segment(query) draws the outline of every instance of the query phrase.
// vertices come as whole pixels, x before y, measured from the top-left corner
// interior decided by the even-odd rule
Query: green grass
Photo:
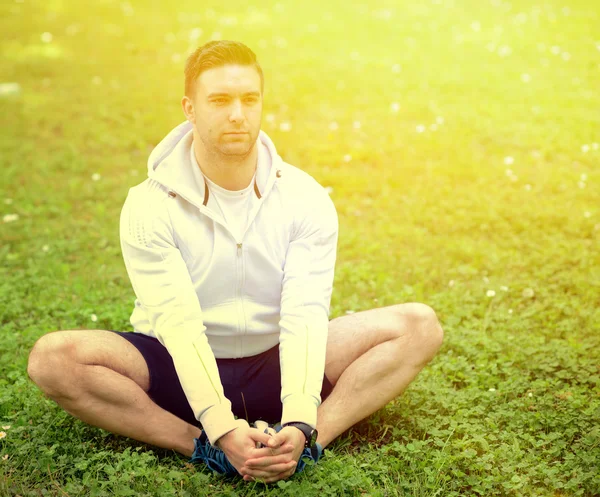
[[[0,212],[19,215],[15,222],[1,222],[0,273],[0,424],[10,426],[0,444],[0,495],[340,496],[600,496],[600,167],[600,6],[595,0],[495,1],[466,0],[347,2],[288,2],[248,7],[246,2],[96,2],[8,0],[0,5],[0,82],[19,82],[22,95],[0,98]],[[225,481],[173,454],[84,425],[44,398],[26,375],[27,354],[38,337],[56,329],[126,329],[134,298],[119,251],[118,219],[128,188],[144,180],[148,152],[183,116],[180,108],[185,54],[212,36],[242,40],[255,50],[267,76],[263,126],[284,158],[331,188],[340,219],[340,238],[331,316],[409,301],[422,301],[435,308],[446,332],[442,350],[402,396],[342,436],[317,466],[275,486]],[[189,40],[191,30],[201,27],[201,37]],[[42,41],[44,31],[53,34],[50,44]],[[287,133],[279,127],[283,121],[293,125]]]

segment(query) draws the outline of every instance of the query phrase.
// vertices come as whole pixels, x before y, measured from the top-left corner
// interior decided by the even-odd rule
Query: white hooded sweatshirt
[[[238,426],[231,411],[231,403],[224,395],[215,358],[240,358],[262,353],[279,343],[282,381],[281,399],[283,407],[282,423],[300,420],[315,428],[325,364],[325,355],[338,233],[338,219],[334,205],[326,191],[308,174],[282,160],[268,136],[261,130],[258,141],[259,161],[247,227],[240,239],[236,239],[219,210],[206,184],[198,185],[198,172],[190,154],[193,138],[192,125],[186,121],[170,132],[151,153],[148,162],[148,179],[130,190],[122,211],[120,234],[125,265],[137,298],[131,319],[134,331],[155,337],[166,347],[173,359],[180,382],[192,409],[212,443]]]

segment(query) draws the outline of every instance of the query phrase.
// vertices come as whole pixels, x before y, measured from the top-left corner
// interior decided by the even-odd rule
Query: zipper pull
[[[238,243],[237,245],[238,251],[238,256],[241,256],[242,248],[242,243]]]

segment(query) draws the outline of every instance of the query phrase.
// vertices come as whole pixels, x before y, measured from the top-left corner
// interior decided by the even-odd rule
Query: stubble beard
[[[233,163],[242,162],[251,154],[255,143],[258,136],[254,137],[250,136],[248,142],[243,142],[244,148],[240,142],[225,143],[218,141],[211,141],[201,138],[204,144],[205,149],[208,153],[212,161],[220,162]]]

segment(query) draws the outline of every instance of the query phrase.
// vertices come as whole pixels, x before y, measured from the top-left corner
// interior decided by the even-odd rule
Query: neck
[[[258,157],[258,148],[255,143],[247,155],[233,157],[213,154],[207,151],[201,140],[195,137],[194,142],[194,152],[196,160],[203,174],[216,184],[225,189],[235,191],[241,190],[245,188],[249,185],[256,170]]]

